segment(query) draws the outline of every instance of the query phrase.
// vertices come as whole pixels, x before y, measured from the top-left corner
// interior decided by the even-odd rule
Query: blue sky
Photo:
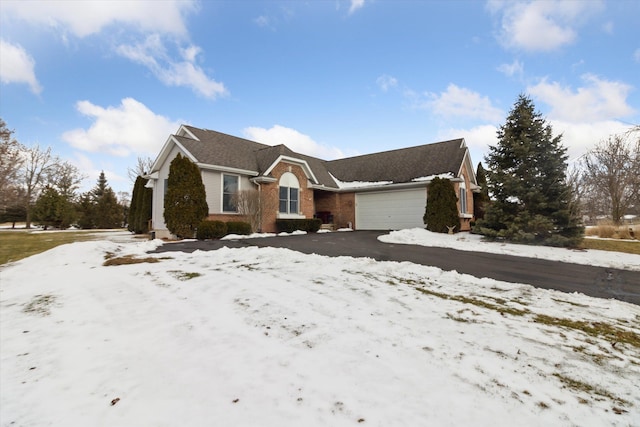
[[[3,1],[0,5],[0,115],[24,145],[51,146],[56,154],[76,165],[87,177],[83,190],[93,187],[102,169],[115,191],[132,191],[127,169],[135,166],[137,157],[154,157],[170,135],[183,123],[215,130],[270,144],[284,143],[296,151],[328,159],[412,146],[464,136],[475,164],[482,161],[488,146],[496,143],[496,130],[521,92],[529,95],[567,147],[572,160],[580,156],[602,138],[640,123],[640,2],[633,0],[601,1],[405,1],[401,0],[217,1]]]

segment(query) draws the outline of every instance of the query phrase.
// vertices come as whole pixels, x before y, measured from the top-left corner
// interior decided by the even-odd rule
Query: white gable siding
[[[202,177],[205,188],[206,195],[206,199],[210,213],[221,213],[222,211],[221,205],[222,199],[222,176],[220,172],[216,171],[204,170],[202,173]]]
[[[176,157],[178,153],[185,155],[178,147],[174,146],[169,153],[166,160],[162,165],[158,171],[158,178],[153,189],[153,210],[152,214],[153,222],[153,228],[159,230],[163,230],[167,228],[164,219],[164,198],[166,182],[169,174],[170,164],[172,160]]]

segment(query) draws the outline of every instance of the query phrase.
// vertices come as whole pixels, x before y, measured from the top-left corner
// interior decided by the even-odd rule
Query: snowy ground
[[[149,255],[145,252],[163,243],[132,241],[123,237],[108,241],[67,244],[0,269],[0,426],[202,426],[337,426],[362,425],[385,426],[525,426],[542,425],[565,426],[640,425],[640,306],[478,278],[407,263],[379,262],[370,259],[330,258],[271,248],[222,249],[217,251]],[[148,261],[129,265],[103,266],[106,258]]]
[[[595,250],[576,250],[528,245],[491,242],[482,240],[482,236],[468,233],[448,234],[430,232],[424,229],[417,228],[395,231],[387,235],[380,236],[379,240],[386,243],[407,244],[435,247],[443,247],[466,251],[485,252],[515,256],[545,259],[580,264],[640,271],[640,256],[636,255],[616,252]],[[639,246],[640,241],[635,241]]]

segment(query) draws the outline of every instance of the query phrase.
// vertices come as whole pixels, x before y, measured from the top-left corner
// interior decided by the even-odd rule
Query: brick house
[[[357,230],[383,230],[424,227],[422,219],[425,209],[428,183],[436,176],[449,178],[453,182],[457,194],[460,217],[459,231],[469,230],[473,214],[473,192],[478,190],[474,169],[464,139],[459,139],[330,161],[324,160],[294,152],[284,145],[271,146],[213,131],[182,125],[176,134],[169,137],[152,166],[147,185],[153,189],[152,228],[158,237],[170,237],[164,221],[163,207],[170,162],[179,152],[199,166],[205,187],[210,219],[226,221],[243,219],[233,204],[235,192],[253,189],[258,191],[263,207],[261,226],[262,232],[274,232],[277,218],[318,218],[336,228],[350,227]]]

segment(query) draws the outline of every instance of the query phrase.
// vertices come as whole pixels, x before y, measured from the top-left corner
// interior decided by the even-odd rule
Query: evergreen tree
[[[121,227],[124,219],[122,206],[118,202],[115,192],[108,185],[104,172],[102,171],[97,182],[96,187],[87,193],[82,195],[78,204],[78,211],[79,215],[78,224],[82,229],[95,228],[108,229]]]
[[[444,233],[448,232],[450,227],[454,227],[459,228],[460,222],[457,204],[457,198],[453,184],[449,179],[436,177],[431,182],[428,187],[427,194],[427,203],[423,220],[426,225],[427,230],[435,232]]]
[[[152,189],[144,187],[148,181],[148,180],[138,175],[135,182],[128,216],[128,230],[138,234],[148,233],[148,222],[152,215]]]
[[[55,188],[48,186],[42,192],[36,201],[33,208],[33,219],[44,226],[45,231],[49,226],[60,227],[62,221],[61,216],[61,205],[64,199]]]
[[[108,186],[101,192],[101,197],[96,200],[95,205],[95,209],[97,213],[95,216],[95,227],[101,229],[122,228],[123,218],[122,206],[118,202],[115,192]]]
[[[91,229],[95,227],[95,222],[96,209],[95,204],[93,200],[91,192],[86,192],[81,195],[77,204],[76,209],[78,213],[78,226],[82,229]]]
[[[543,244],[557,246],[573,246],[581,240],[583,228],[570,206],[571,198],[571,189],[566,182],[567,154],[561,143],[561,135],[553,137],[551,127],[536,109],[531,99],[521,94],[504,123],[497,132],[498,142],[496,146],[491,146],[485,160],[488,166],[487,175],[489,189],[494,199],[486,211],[484,219],[477,223],[475,230],[490,238],[502,238],[514,242]]]
[[[477,184],[480,188],[480,192],[476,193],[473,193],[474,209],[474,216],[476,221],[484,218],[485,212],[490,202],[490,200],[487,183],[485,171],[481,163],[479,163],[477,169],[476,174],[476,178]]]
[[[194,236],[197,226],[208,214],[208,208],[205,189],[200,172],[198,167],[187,158],[178,154],[170,165],[167,190],[164,200],[164,217],[168,230],[180,238],[190,238]]]

